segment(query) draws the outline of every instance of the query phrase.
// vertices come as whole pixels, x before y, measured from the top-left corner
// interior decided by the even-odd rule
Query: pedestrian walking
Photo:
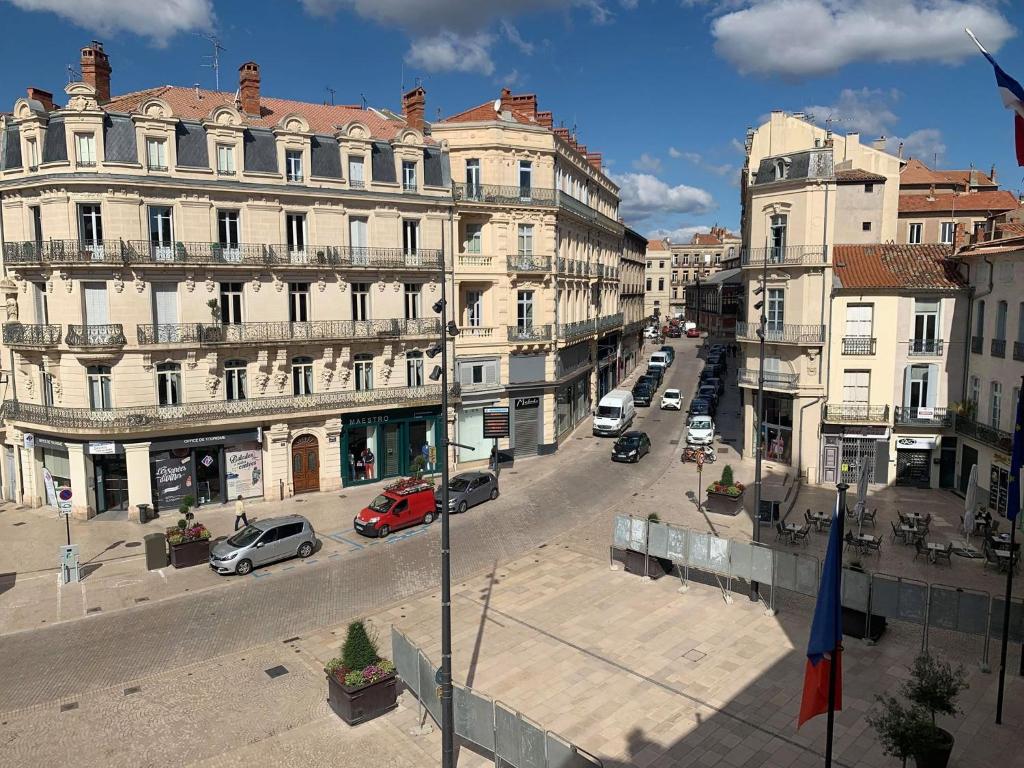
[[[234,530],[237,531],[240,525],[248,526],[249,524],[245,511],[245,507],[242,495],[238,495],[235,504],[235,525]]]

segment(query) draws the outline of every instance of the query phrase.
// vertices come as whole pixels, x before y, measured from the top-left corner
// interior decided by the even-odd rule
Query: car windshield
[[[636,448],[639,444],[640,438],[636,436],[627,436],[619,438],[617,445],[622,448],[631,449]]]
[[[699,390],[700,394],[709,393],[713,393],[716,387],[709,385],[702,385]]]
[[[598,405],[597,414],[599,417],[612,418],[619,418],[622,409],[618,406]]]
[[[226,540],[227,545],[237,548],[241,548],[249,546],[253,544],[263,532],[263,530],[251,525],[250,524]]]
[[[664,392],[663,397],[665,399],[680,399],[680,394],[678,391],[668,390]]]
[[[711,429],[711,418],[703,417],[701,418],[695,418],[690,421],[690,429],[699,430]]]
[[[455,477],[449,483],[449,490],[460,492],[466,490],[469,485],[469,480],[461,477]]]
[[[383,513],[388,511],[394,502],[394,500],[382,494],[377,496],[370,504],[369,507],[372,511]]]

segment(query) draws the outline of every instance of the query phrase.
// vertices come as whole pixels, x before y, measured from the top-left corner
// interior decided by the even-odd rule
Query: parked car
[[[622,390],[613,390],[602,397],[595,411],[592,430],[594,435],[619,435],[631,426],[635,417],[635,405],[632,393]]]
[[[671,409],[676,410],[681,410],[681,394],[679,389],[670,388],[665,390],[662,396],[660,406],[661,410],[667,410]]]
[[[410,478],[391,484],[354,518],[353,527],[359,533],[366,536],[383,538],[393,531],[416,525],[431,523],[436,515],[436,503],[433,486],[421,480]]]
[[[648,362],[648,368],[658,368],[663,371],[667,369],[670,364],[670,360],[668,354],[661,351],[652,353]]]
[[[638,381],[634,386],[631,393],[632,394],[635,406],[650,407],[653,396],[653,389],[649,383],[642,381]]]
[[[686,338],[699,338],[701,334],[699,330],[695,327],[689,327],[685,332]]]
[[[659,337],[659,331],[657,327],[653,326],[649,326],[644,329],[643,335],[645,339],[655,339]]]
[[[672,326],[664,335],[669,338],[682,338],[683,332],[681,328],[677,326]]]
[[[718,373],[713,366],[709,366],[705,365],[699,376],[699,384],[704,384],[709,379],[718,377]]]
[[[211,546],[208,562],[211,568],[222,574],[234,573],[246,576],[253,568],[293,557],[305,558],[310,556],[316,548],[317,540],[312,526],[307,519],[298,514],[257,520],[241,529],[225,540]]]
[[[700,383],[703,385],[712,386],[716,387],[716,391],[719,397],[724,393],[724,379],[714,376],[705,379]]]
[[[486,501],[497,499],[499,495],[499,486],[497,477],[489,471],[472,471],[461,473],[450,479],[448,484],[449,508],[452,512],[463,513],[469,508],[477,505]],[[435,509],[439,515],[442,508],[442,500],[439,495],[435,495]]]
[[[698,397],[691,401],[688,412],[691,417],[697,415],[714,416],[715,410],[714,404],[708,399]]]
[[[717,387],[707,382],[698,387],[696,397],[706,399],[712,402],[717,407],[719,393]]]
[[[712,355],[705,361],[705,366],[713,369],[718,374],[723,374],[726,370],[727,365],[724,356]]]
[[[611,457],[613,461],[638,462],[642,457],[650,452],[651,446],[650,440],[646,432],[636,431],[629,431],[618,438],[613,446]]]
[[[709,415],[697,415],[692,416],[687,426],[686,442],[690,445],[710,445],[713,441],[715,429],[713,421]]]
[[[651,377],[654,381],[654,387],[655,391],[662,385],[664,378],[664,368],[659,366],[652,367],[649,365],[646,376]]]
[[[674,348],[670,345],[662,345],[659,351],[665,353],[668,357],[668,365],[671,366],[674,362],[675,357],[675,353]]]

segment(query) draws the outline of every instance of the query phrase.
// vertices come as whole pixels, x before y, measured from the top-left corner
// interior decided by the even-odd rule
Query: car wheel
[[[494,488],[491,493],[490,496],[490,500],[495,500],[499,497],[499,492],[498,488]]]
[[[252,571],[252,565],[251,561],[247,559],[242,559],[236,566],[236,574],[242,576],[246,575]]]
[[[423,519],[423,524],[426,525],[431,524],[434,518],[434,513],[427,512]]]
[[[463,501],[458,504],[456,511],[461,514],[466,512],[468,508],[467,501]]]
[[[309,542],[304,542],[299,548],[297,553],[299,557],[304,559],[308,557],[312,554],[313,550],[313,545]]]
[[[378,538],[384,538],[388,536],[390,532],[389,526],[385,525],[380,527],[378,531]]]

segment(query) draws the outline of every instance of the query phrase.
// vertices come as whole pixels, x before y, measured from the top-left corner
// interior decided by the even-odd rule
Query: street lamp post
[[[762,298],[753,306],[760,312],[757,334],[759,338],[759,357],[757,402],[754,420],[756,435],[754,442],[755,450],[755,513],[753,517],[753,542],[760,543],[762,483],[762,459],[764,435],[763,415],[765,349],[766,324],[767,320],[765,309],[767,274],[767,249],[765,249],[761,280],[761,284],[754,293]],[[759,583],[751,580],[750,600],[756,602],[759,598]]]

